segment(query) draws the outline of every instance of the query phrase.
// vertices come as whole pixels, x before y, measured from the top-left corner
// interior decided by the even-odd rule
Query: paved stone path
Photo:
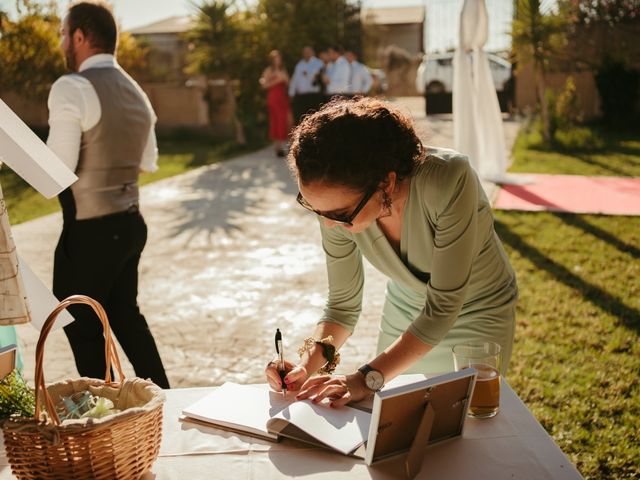
[[[295,203],[296,186],[282,160],[276,159],[269,148],[222,163],[196,169],[185,174],[160,181],[142,188],[142,210],[149,227],[149,237],[140,266],[139,302],[153,332],[173,387],[216,385],[228,381],[252,383],[263,381],[263,366],[273,355],[273,336],[276,326],[283,331],[288,357],[294,358],[296,348],[311,331],[321,313],[327,288],[325,268],[316,219]],[[350,372],[374,354],[386,280],[367,263],[363,313],[355,333],[342,350],[343,362],[338,371]],[[54,214],[13,227],[14,237],[20,254],[47,285],[51,282],[53,253],[61,227],[61,214]],[[421,97],[397,100],[412,115],[425,143],[447,147],[453,146],[451,116],[425,117]],[[49,335],[45,356],[45,379],[51,381],[77,376],[70,348],[62,330]],[[18,331],[24,357],[26,378],[33,379],[35,349],[38,333],[31,325],[20,325]],[[505,122],[507,144],[510,149],[519,126],[516,122]],[[132,369],[121,352],[126,375],[133,375]]]

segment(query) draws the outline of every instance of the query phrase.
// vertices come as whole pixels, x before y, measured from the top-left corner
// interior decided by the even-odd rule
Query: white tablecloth
[[[288,478],[323,479],[329,480],[346,479],[403,479],[403,458],[392,459],[369,468],[363,461],[286,439],[279,443],[273,443],[221,430],[181,422],[177,419],[183,408],[210,393],[214,388],[168,389],[164,413],[163,437],[160,455],[146,479],[170,480],[203,479],[221,479],[264,480]],[[509,386],[502,382],[500,414],[491,419],[467,419],[463,437],[429,448],[426,452],[419,479],[528,480],[574,480],[582,477]],[[6,457],[0,458],[0,479],[12,478]]]

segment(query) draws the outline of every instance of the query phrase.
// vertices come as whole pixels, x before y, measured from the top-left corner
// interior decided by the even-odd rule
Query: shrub
[[[524,132],[519,138],[519,145],[523,148],[539,150],[582,151],[592,151],[604,148],[605,143],[601,136],[593,129],[582,125],[584,120],[578,102],[575,83],[573,78],[569,76],[562,91],[557,93],[548,88],[545,93],[545,100],[548,105],[550,134],[551,138],[549,144],[544,140],[542,120],[538,117],[532,119],[524,126]]]
[[[554,135],[553,140],[556,147],[561,150],[565,150],[578,151],[582,150],[589,151],[602,149],[605,145],[604,141],[598,134],[588,127],[574,126],[557,129]]]
[[[555,105],[553,110],[553,114],[556,118],[556,123],[558,128],[566,128],[580,124],[583,122],[583,116],[578,103],[578,99],[575,82],[572,76],[568,76],[566,80],[564,88],[557,96],[555,100]]]

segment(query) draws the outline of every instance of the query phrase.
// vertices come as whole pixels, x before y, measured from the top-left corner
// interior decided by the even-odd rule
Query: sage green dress
[[[489,340],[499,343],[502,348],[501,373],[506,373],[513,345],[517,291],[515,275],[493,226],[493,218],[489,201],[466,157],[451,150],[433,149],[428,151],[428,158],[411,177],[409,191],[403,214],[399,257],[375,221],[362,233],[353,233],[340,226],[329,228],[320,220],[323,246],[328,270],[329,292],[324,314],[320,322],[335,322],[353,332],[360,314],[364,281],[362,254],[376,268],[389,278],[380,327],[378,352],[382,351],[407,330],[434,348],[407,372],[432,374],[454,370],[451,346],[463,342]]]

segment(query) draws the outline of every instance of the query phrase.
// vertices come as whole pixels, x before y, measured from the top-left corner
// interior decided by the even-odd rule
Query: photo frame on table
[[[384,389],[376,393],[374,397],[370,429],[366,449],[365,461],[369,466],[402,454],[407,454],[405,465],[407,477],[413,479],[420,469],[426,448],[461,436],[476,380],[477,373],[475,369],[469,368],[461,371],[448,373],[409,384]]]

